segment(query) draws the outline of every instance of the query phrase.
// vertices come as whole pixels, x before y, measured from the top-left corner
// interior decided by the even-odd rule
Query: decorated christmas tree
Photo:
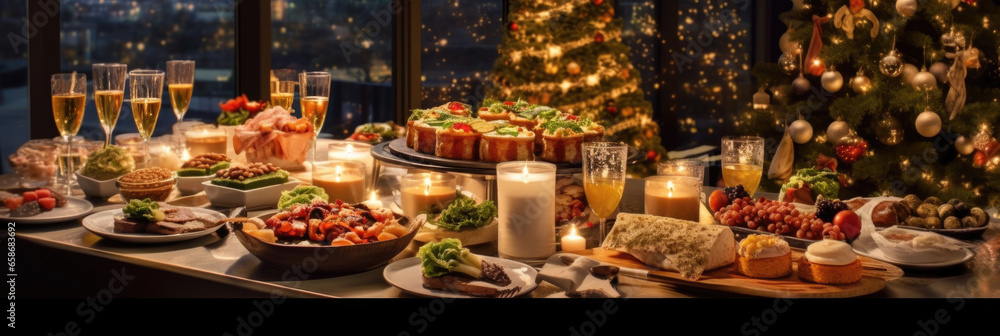
[[[493,74],[492,98],[504,100],[524,99],[531,103],[551,106],[565,112],[592,119],[602,124],[610,141],[621,141],[645,153],[647,158],[644,164],[632,166],[629,171],[636,176],[655,175],[657,162],[665,153],[659,134],[658,124],[652,119],[652,104],[645,99],[644,92],[640,87],[641,78],[629,59],[630,48],[622,42],[622,19],[615,16],[613,3],[602,0],[511,0],[507,26]]]
[[[881,195],[957,198],[985,206],[1000,206],[1000,93],[1000,75],[997,61],[1000,50],[1000,7],[991,1],[959,0],[899,0],[891,1],[857,0],[795,1],[794,9],[779,16],[789,29],[778,42],[783,54],[776,63],[757,64],[752,71],[762,89],[735,122],[742,133],[760,135],[769,141],[769,182],[761,187],[774,191],[797,169],[821,166],[840,172],[841,198]]]

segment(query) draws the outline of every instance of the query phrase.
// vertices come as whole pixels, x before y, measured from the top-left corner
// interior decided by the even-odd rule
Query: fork
[[[517,296],[520,291],[521,288],[522,287],[519,286],[511,288],[497,291],[495,295],[492,297],[497,298],[513,298]]]

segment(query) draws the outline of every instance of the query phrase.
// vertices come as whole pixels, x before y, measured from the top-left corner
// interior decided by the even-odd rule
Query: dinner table
[[[150,244],[129,243],[102,238],[82,226],[81,222],[87,213],[77,218],[52,223],[16,225],[16,241],[20,268],[22,277],[34,279],[21,285],[22,295],[42,297],[82,297],[93,294],[93,289],[84,285],[104,282],[117,270],[128,270],[142,289],[129,291],[121,295],[140,297],[267,297],[277,295],[302,298],[412,298],[417,297],[392,286],[382,274],[388,264],[413,257],[422,243],[413,241],[387,264],[374,265],[372,269],[351,274],[324,274],[293,269],[281,269],[264,264],[244,247],[228,225],[210,234],[184,241]],[[884,289],[862,296],[869,298],[1000,298],[1000,265],[986,249],[977,248],[975,257],[955,266],[932,270],[906,269],[902,277],[886,282]],[[738,298],[743,294],[690,287],[619,275],[617,289],[624,298]],[[618,212],[643,213],[644,180],[628,178]],[[216,210],[227,215],[234,209],[213,207],[202,193],[182,197],[175,192],[167,203]],[[122,207],[122,201],[114,196],[109,199],[85,198],[94,205],[89,214]],[[559,297],[560,287],[543,282],[523,298]],[[970,242],[980,245],[1000,233],[1000,223],[993,221],[981,237]],[[497,256],[496,241],[469,247],[475,254]],[[17,189],[17,179],[14,174],[0,175],[0,189]],[[248,210],[247,216],[265,216],[276,209]],[[778,194],[759,191],[757,196],[775,199]],[[706,196],[717,188],[704,186]],[[381,195],[386,202],[392,202],[392,195]],[[84,197],[78,189],[71,197]],[[596,247],[592,237],[586,247]]]

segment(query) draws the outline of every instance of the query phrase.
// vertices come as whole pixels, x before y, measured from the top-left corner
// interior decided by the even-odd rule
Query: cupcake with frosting
[[[792,274],[791,250],[789,244],[779,236],[760,234],[752,234],[738,243],[737,256],[734,266],[735,273],[755,278],[779,278]]]
[[[799,262],[798,269],[798,277],[805,281],[823,284],[847,284],[859,281],[862,276],[862,263],[849,244],[845,242],[831,239],[826,239],[810,245]]]

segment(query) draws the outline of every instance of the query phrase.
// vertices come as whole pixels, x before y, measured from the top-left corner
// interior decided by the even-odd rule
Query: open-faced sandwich
[[[477,205],[474,199],[461,195],[456,199],[441,212],[436,214],[420,214],[427,218],[414,239],[422,242],[426,242],[450,238],[457,238],[469,245],[479,244],[497,240],[498,235],[497,206],[491,201],[487,200]]]
[[[201,231],[217,227],[223,222],[199,217],[189,209],[171,206],[146,199],[142,200],[133,199],[122,209],[122,213],[114,216],[114,233],[137,233],[176,234]]]
[[[465,248],[459,239],[447,238],[437,242],[431,242],[421,247],[417,254],[421,261],[423,287],[430,289],[453,291],[468,295],[480,297],[496,297],[501,290],[495,287],[476,284],[472,281],[480,281],[503,287],[511,284],[511,280],[502,266],[485,261]]]

